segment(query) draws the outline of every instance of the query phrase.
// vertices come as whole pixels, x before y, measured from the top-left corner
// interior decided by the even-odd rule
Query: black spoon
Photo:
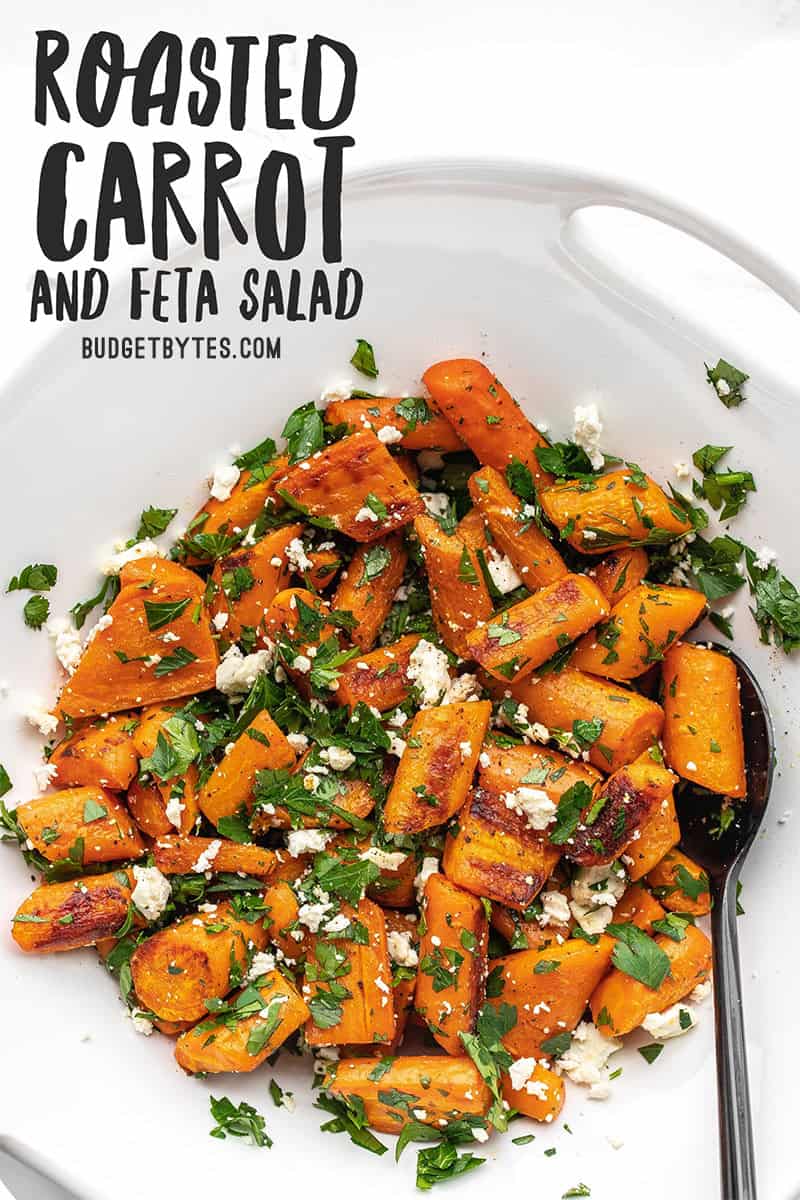
[[[711,892],[718,1103],[722,1200],[757,1200],[756,1176],[748,1082],[737,935],[737,887],[741,867],[764,817],[771,787],[774,761],[774,736],[771,718],[761,689],[746,663],[728,648],[708,642],[709,646],[734,660],[739,678],[746,758],[747,796],[733,805],[733,819],[723,832],[719,832],[720,797],[686,782],[676,802],[682,834],[680,848],[705,869]]]

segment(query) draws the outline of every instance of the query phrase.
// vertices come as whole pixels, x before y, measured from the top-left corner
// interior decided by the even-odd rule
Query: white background
[[[346,130],[358,140],[347,161],[350,167],[423,154],[527,157],[595,169],[668,193],[715,217],[775,259],[800,280],[800,231],[798,220],[797,92],[800,75],[800,0],[673,0],[660,4],[638,0],[482,0],[410,0],[393,5],[357,0],[267,4],[229,0],[224,5],[139,1],[115,13],[108,3],[31,3],[6,6],[0,58],[4,162],[2,200],[3,271],[0,306],[3,351],[0,382],[6,380],[47,341],[48,329],[28,324],[28,290],[33,270],[41,262],[34,238],[37,172],[46,144],[63,136],[89,144],[84,128],[42,130],[33,123],[33,32],[45,27],[64,28],[76,48],[87,34],[106,27],[122,33],[133,54],[156,29],[170,29],[188,36],[278,32],[325,33],[352,45],[359,59],[358,104]],[[683,257],[657,239],[651,248],[630,240],[638,263],[646,250],[654,287],[663,286],[677,308],[682,290],[711,294],[717,307],[734,306],[738,322],[757,338],[775,342],[776,369],[791,370],[797,344],[781,343],[783,315],[752,282],[717,271],[707,257]],[[18,1200],[53,1200],[64,1195],[50,1184],[34,1185],[11,1162],[0,1157],[0,1171]],[[76,216],[82,202],[90,214],[95,183],[88,174],[72,186]],[[621,254],[635,232],[625,220],[603,234]],[[257,156],[270,146],[254,121],[247,134]],[[130,138],[125,122],[95,139]],[[191,145],[191,135],[178,123],[172,136]],[[114,252],[114,270],[126,265],[125,253]]]

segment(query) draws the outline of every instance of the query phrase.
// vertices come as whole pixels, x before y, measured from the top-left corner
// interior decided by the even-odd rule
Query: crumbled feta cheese
[[[399,869],[409,856],[403,851],[391,852],[375,846],[371,846],[359,855],[361,859],[371,862],[382,871],[395,871]]]
[[[295,537],[288,544],[285,551],[287,560],[296,571],[301,573],[313,569],[313,562],[307,555],[304,545],[299,537]]]
[[[411,931],[388,931],[387,936],[387,944],[389,956],[393,962],[401,966],[414,967],[418,965],[418,954],[413,945]]]
[[[212,622],[217,632],[221,632],[227,624],[229,619],[229,614],[226,612],[218,612],[212,617]]]
[[[388,723],[391,726],[395,728],[401,728],[408,722],[408,716],[403,710],[398,708],[392,714],[389,718]]]
[[[52,617],[46,622],[45,629],[53,644],[56,656],[60,664],[70,675],[74,673],[80,660],[83,650],[80,635],[69,618],[65,617]]]
[[[389,753],[398,758],[402,758],[407,748],[407,742],[396,735],[389,733],[390,742],[389,749]]]
[[[301,733],[290,733],[286,735],[286,739],[294,751],[298,753],[302,753],[308,748],[309,740],[307,736]]]
[[[677,461],[673,464],[675,473],[678,479],[687,479],[690,475],[690,467],[685,461]]]
[[[434,518],[441,518],[448,512],[449,506],[449,496],[445,493],[421,492],[420,496],[424,503],[427,511],[430,516]]]
[[[472,744],[468,740],[463,742],[459,743],[459,749],[462,761],[466,761],[472,753]]]
[[[490,1135],[488,1130],[480,1126],[475,1126],[470,1130],[475,1141],[479,1143],[484,1143],[488,1141]]]
[[[510,1064],[508,1071],[510,1082],[513,1089],[518,1091],[522,1089],[530,1078],[537,1064],[537,1059],[534,1057],[521,1057]]]
[[[113,625],[113,615],[106,613],[98,619],[95,624],[90,630],[85,641],[87,645],[94,640],[97,635]],[[58,649],[56,646],[56,651],[58,654]]]
[[[258,677],[269,670],[274,660],[274,651],[272,647],[244,656],[238,646],[233,645],[224,654],[217,668],[216,675],[216,688],[229,697],[243,696],[249,692]]]
[[[570,917],[570,909],[566,896],[555,889],[541,892],[539,898],[542,904],[542,911],[537,917],[538,923],[543,926],[554,924],[568,924]]]
[[[355,521],[360,523],[367,522],[378,523],[378,515],[370,508],[366,506],[362,506],[355,515]]]
[[[228,465],[219,465],[215,467],[213,477],[210,482],[209,487],[211,497],[221,502],[227,501],[230,497],[234,488],[240,479],[240,469],[232,463]]]
[[[627,878],[625,870],[615,863],[603,865],[577,868],[571,883],[571,895],[576,902],[593,907],[609,906],[613,908],[625,892],[627,885]]]
[[[167,803],[165,807],[165,814],[167,819],[176,829],[180,830],[182,822],[182,815],[186,807],[178,795],[170,795]]]
[[[509,593],[522,584],[522,580],[508,556],[499,554],[494,547],[490,547],[486,565],[493,582],[498,591],[504,595]]]
[[[287,835],[287,849],[292,858],[308,853],[314,853],[324,850],[333,836],[331,832],[319,829],[302,829],[290,831]]]
[[[592,936],[602,933],[613,919],[613,909],[608,905],[603,905],[596,907],[589,904],[583,904],[574,900],[569,903],[570,909],[578,924],[584,932]]]
[[[297,917],[298,922],[314,933],[318,932],[322,923],[330,916],[331,906],[329,900],[316,903],[307,903],[300,906]]]
[[[762,570],[768,570],[771,565],[777,560],[777,554],[773,549],[768,546],[763,546],[758,551],[754,563],[756,567]]]
[[[48,737],[54,733],[58,726],[58,718],[48,711],[43,700],[38,696],[34,696],[30,701],[25,710],[24,716],[30,724],[39,731],[43,737]]]
[[[573,1082],[589,1085],[589,1099],[605,1099],[609,1096],[608,1079],[608,1058],[622,1048],[623,1043],[619,1039],[605,1037],[592,1022],[582,1021],[573,1032],[571,1045],[559,1058],[559,1065]]]
[[[478,679],[474,674],[464,673],[451,681],[442,699],[442,704],[454,704],[479,699],[481,689]]]
[[[136,883],[131,895],[131,900],[142,915],[149,921],[155,921],[161,916],[171,896],[171,887],[168,879],[155,867],[147,867],[133,866],[133,873]]]
[[[689,1001],[696,1004],[700,1004],[710,996],[712,989],[712,984],[710,978],[697,984],[689,995]]]
[[[555,820],[557,807],[544,790],[523,785],[513,791],[505,793],[503,797],[506,807],[526,819],[527,827],[536,830],[542,830]]]
[[[420,870],[414,880],[414,888],[415,886],[418,901],[421,902],[423,897],[425,885],[430,876],[439,872],[439,860],[431,856],[424,856]]]
[[[164,557],[164,552],[150,539],[145,539],[127,548],[124,542],[116,543],[115,552],[106,559],[101,566],[101,570],[104,575],[118,575],[123,567],[130,562],[148,557]]]
[[[351,381],[345,380],[341,380],[323,389],[320,395],[320,402],[324,406],[334,402],[349,399],[357,385]]]
[[[648,1034],[658,1040],[662,1041],[683,1035],[696,1025],[696,1018],[693,1010],[686,1004],[676,1003],[661,1012],[649,1013],[644,1019],[641,1026]]]
[[[145,1036],[151,1036],[154,1026],[150,1019],[139,1010],[131,1010],[129,1015],[133,1028],[136,1032]]]
[[[293,669],[303,674],[309,673],[312,665],[311,660],[307,655],[299,654],[292,661],[291,665]]]
[[[430,642],[422,637],[410,656],[407,671],[408,679],[417,686],[420,696],[420,708],[429,708],[437,705],[450,686],[450,678],[447,655]]]
[[[212,865],[218,854],[222,844],[221,840],[215,838],[207,848],[199,855],[197,860],[191,868],[191,872],[204,873],[213,869]]]
[[[603,427],[599,414],[598,405],[594,400],[584,405],[576,405],[574,411],[573,441],[584,450],[593,468],[598,469],[603,466],[604,457],[599,448],[599,441],[603,431]]]
[[[345,748],[337,746],[330,746],[324,754],[324,761],[327,761],[331,768],[336,771],[344,771],[351,767],[356,760],[354,754],[349,750]]]
[[[379,441],[385,445],[395,444],[402,441],[403,435],[402,431],[395,426],[391,425],[386,425],[377,430],[377,436]]]
[[[341,912],[326,922],[323,930],[327,933],[340,933],[347,929],[350,925],[350,918],[345,914]]]
[[[33,768],[33,774],[34,782],[38,792],[43,793],[54,779],[58,771],[57,764],[53,763],[46,763]]]
[[[490,755],[486,751],[482,751],[479,755],[479,759],[478,760],[480,767],[485,768],[489,767],[491,760]]]
[[[730,384],[724,379],[721,378],[716,381],[715,386],[718,395],[722,398],[729,396],[731,392]]]
[[[690,760],[686,762],[685,770],[692,772],[697,772],[697,765],[694,761]]]

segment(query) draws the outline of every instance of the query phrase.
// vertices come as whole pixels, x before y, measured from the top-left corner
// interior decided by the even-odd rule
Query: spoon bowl
[[[757,1192],[738,951],[737,899],[740,870],[764,817],[770,793],[774,764],[774,735],[771,717],[761,688],[746,663],[729,648],[707,642],[709,648],[726,655],[735,663],[739,681],[745,749],[747,789],[745,798],[721,807],[721,797],[686,780],[675,799],[681,831],[680,848],[705,870],[709,883],[713,947],[715,1026],[722,1200],[756,1200]]]

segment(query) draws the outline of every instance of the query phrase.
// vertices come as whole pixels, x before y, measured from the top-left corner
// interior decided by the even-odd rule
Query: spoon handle
[[[754,1151],[748,1081],[736,920],[737,872],[731,872],[722,886],[715,889],[712,923],[714,954],[714,998],[716,1018],[716,1045],[722,1200],[756,1200],[757,1195]]]

